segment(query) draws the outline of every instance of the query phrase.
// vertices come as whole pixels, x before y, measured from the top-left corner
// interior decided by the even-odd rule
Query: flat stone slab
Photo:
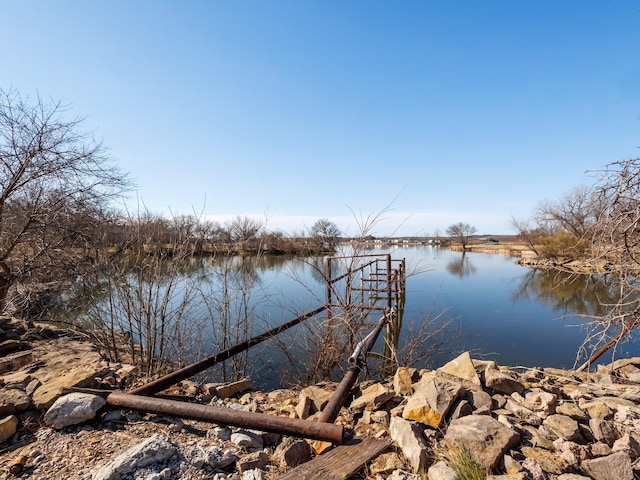
[[[515,431],[489,416],[485,415],[470,415],[452,421],[445,435],[444,439],[454,445],[464,445],[477,455],[483,466],[492,470],[497,466],[503,454],[520,441],[520,435]]]

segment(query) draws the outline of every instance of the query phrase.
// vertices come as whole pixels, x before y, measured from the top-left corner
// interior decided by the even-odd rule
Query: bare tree
[[[333,222],[326,218],[321,218],[315,222],[309,230],[311,237],[320,240],[327,249],[334,250],[338,240],[342,233],[338,226]]]
[[[228,223],[227,229],[230,235],[232,241],[241,242],[246,242],[256,238],[263,228],[262,222],[245,215],[238,215]]]
[[[77,304],[78,312],[69,316],[78,332],[88,337],[106,357],[113,361],[125,361],[137,365],[145,375],[159,374],[178,363],[191,362],[202,346],[201,337],[204,326],[195,314],[201,306],[198,287],[203,275],[200,264],[196,261],[191,247],[193,236],[178,228],[168,229],[168,225],[184,225],[184,218],[179,217],[166,221],[145,212],[138,217],[127,219],[125,234],[117,248],[101,252],[79,288],[91,290],[84,295],[77,295],[65,307],[72,308]],[[173,248],[147,250],[140,247],[140,239],[159,239]]]
[[[69,265],[68,258],[73,248],[85,248],[89,245],[100,215],[114,196],[120,194],[129,187],[128,178],[110,160],[103,146],[90,135],[81,130],[83,119],[76,117],[69,119],[64,118],[68,108],[58,102],[46,101],[39,97],[32,100],[13,90],[0,90],[0,311],[6,307],[8,290],[11,286],[27,279],[37,279],[39,273],[45,272],[49,278],[69,270],[61,267]]]
[[[567,232],[573,235],[577,238],[583,237],[594,222],[598,216],[601,205],[600,199],[592,193],[591,188],[584,186],[576,187],[565,195],[558,202],[545,201],[540,203],[536,209],[535,218],[538,228],[549,234],[557,233],[558,231]]]
[[[540,239],[543,233],[539,227],[531,225],[531,219],[522,219],[511,216],[510,223],[514,229],[519,239],[525,243],[535,254],[539,254],[538,247]]]
[[[587,339],[584,344],[582,353],[592,353],[600,348],[581,368],[586,368],[591,360],[597,359],[597,354],[607,348],[614,347],[620,342],[628,338],[640,325],[640,249],[640,158],[611,163],[598,173],[599,177],[595,192],[595,201],[600,205],[598,217],[592,224],[587,233],[591,241],[591,257],[589,261],[596,269],[613,272],[611,289],[617,292],[617,300],[605,304],[607,314],[595,318],[590,324]]]
[[[457,239],[462,246],[463,250],[465,250],[471,236],[476,233],[476,228],[468,224],[461,222],[450,226],[449,226],[446,231],[449,236]]]

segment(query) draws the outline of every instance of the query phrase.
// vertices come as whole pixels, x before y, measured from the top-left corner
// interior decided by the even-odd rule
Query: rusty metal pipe
[[[361,365],[353,365],[348,370],[327,404],[318,417],[318,422],[325,422],[331,424],[335,421],[341,408],[345,402],[348,395],[356,381],[361,370]]]
[[[132,395],[153,395],[177,383],[205,370],[218,363],[234,356],[306,320],[323,311],[326,306],[322,306],[310,312],[304,314],[286,323],[216,354],[175,371],[156,380],[130,391]]]
[[[106,399],[108,405],[134,409],[146,412],[180,417],[184,418],[257,430],[331,442],[337,444],[342,444],[344,440],[344,427],[340,425],[282,417],[219,407],[182,402],[130,394],[119,391],[110,394]]]
[[[365,338],[365,344],[359,347],[359,351],[354,353],[350,359],[351,366],[348,370],[327,404],[318,417],[318,422],[333,423],[346,400],[364,365],[366,356],[373,346],[382,328],[388,320],[393,315],[393,311],[383,314],[374,330]],[[354,363],[351,363],[352,358]]]

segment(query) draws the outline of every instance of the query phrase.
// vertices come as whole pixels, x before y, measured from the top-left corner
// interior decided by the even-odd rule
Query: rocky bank
[[[589,373],[546,368],[512,368],[474,359],[467,352],[434,371],[399,368],[393,377],[383,382],[364,381],[352,393],[336,422],[347,426],[356,437],[390,438],[391,446],[350,478],[456,480],[456,475],[443,458],[456,447],[465,446],[486,469],[490,479],[521,480],[632,480],[640,477],[640,358],[620,360]],[[113,409],[99,396],[86,393],[69,393],[72,387],[126,389],[135,381],[135,367],[105,362],[93,347],[63,330],[2,317],[0,321],[0,478],[90,480],[233,479],[271,479],[314,459],[317,445],[311,441],[146,413]],[[266,392],[250,390],[247,380],[233,387],[183,382],[169,392],[190,401],[283,416],[314,419],[324,407],[336,385],[330,383],[295,389]]]

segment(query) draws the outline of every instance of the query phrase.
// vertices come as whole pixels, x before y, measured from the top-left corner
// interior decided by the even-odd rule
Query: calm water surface
[[[450,321],[449,341],[442,352],[427,359],[422,366],[433,368],[445,363],[464,350],[471,351],[474,358],[492,359],[503,365],[569,368],[575,365],[577,352],[585,337],[584,316],[599,312],[596,295],[605,296],[607,285],[581,278],[570,281],[558,273],[532,269],[515,264],[514,258],[496,254],[463,253],[429,246],[406,247],[370,250],[370,254],[391,253],[394,259],[406,258],[408,272],[414,272],[407,280],[406,306],[403,329],[407,331],[427,319],[438,317]],[[279,308],[284,301],[299,311],[310,310],[322,303],[324,292],[323,280],[308,266],[294,258],[263,265],[259,271],[261,287],[280,300],[266,309],[272,325],[295,317]],[[282,357],[269,348],[262,348],[260,355],[267,355],[273,374],[278,368]],[[618,348],[616,356],[640,355],[640,351],[635,344],[625,343]],[[608,354],[600,361],[607,362],[612,359]]]
[[[514,258],[496,254],[463,253],[431,247],[414,247],[397,250],[411,262],[423,260],[428,270],[409,279],[407,283],[407,315],[419,316],[419,312],[433,305],[433,312],[445,309],[448,316],[457,320],[463,337],[457,341],[461,350],[471,350],[480,358],[492,359],[503,365],[511,365],[571,368],[576,360],[576,354],[585,337],[584,316],[602,312],[599,308],[596,294],[603,298],[607,286],[584,277],[572,277],[556,272],[532,269],[515,264]],[[638,346],[626,344],[620,346],[617,355],[638,354]],[[610,356],[605,356],[601,361],[610,361]]]

